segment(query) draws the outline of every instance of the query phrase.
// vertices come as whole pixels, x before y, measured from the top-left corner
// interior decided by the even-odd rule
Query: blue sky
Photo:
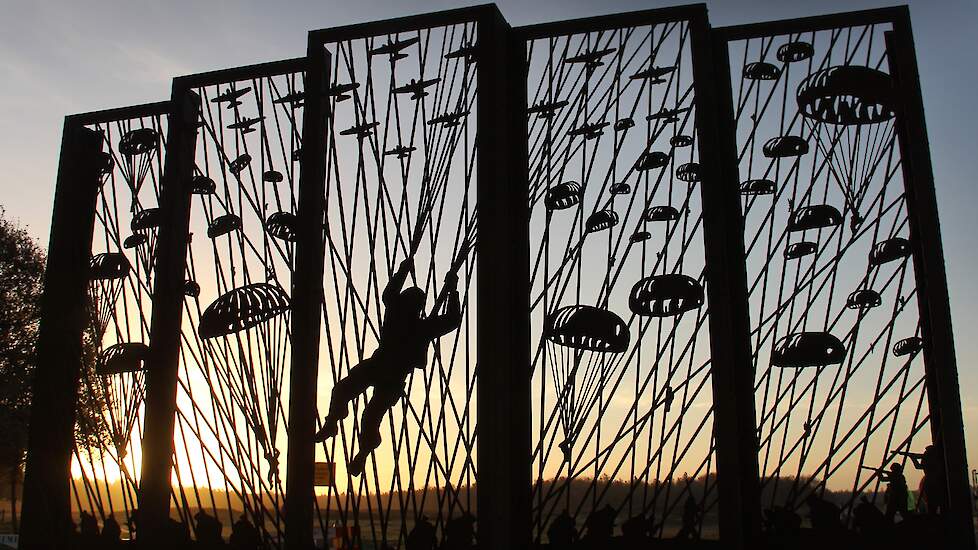
[[[72,113],[166,99],[172,76],[302,55],[308,30],[480,3],[437,0],[383,1],[378,0],[269,2],[172,0],[165,2],[125,1],[97,2],[4,0],[0,29],[0,120],[5,131],[0,134],[0,203],[46,244],[63,115]],[[972,465],[978,465],[978,377],[973,366],[978,356],[978,340],[974,336],[978,298],[977,269],[972,240],[978,233],[976,210],[978,161],[970,129],[976,121],[973,97],[976,88],[975,33],[978,28],[978,5],[964,0],[918,0],[910,2],[935,169],[957,343],[959,370]],[[711,23],[718,26],[890,5],[879,1],[720,0],[709,2]],[[558,0],[504,0],[497,3],[508,20],[516,25],[671,5],[659,2]]]

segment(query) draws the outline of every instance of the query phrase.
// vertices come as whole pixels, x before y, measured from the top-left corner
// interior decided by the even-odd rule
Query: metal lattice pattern
[[[193,89],[200,97],[200,118],[191,209],[191,238],[188,253],[181,370],[179,384],[174,476],[179,480],[174,495],[177,508],[199,509],[221,521],[226,529],[243,514],[268,544],[277,545],[281,539],[287,419],[290,323],[289,306],[294,249],[293,234],[301,141],[302,73],[288,73],[233,82],[209,83]]]
[[[143,403],[145,388],[143,362],[149,338],[149,322],[152,309],[152,286],[157,233],[160,222],[158,206],[164,153],[165,117],[156,115],[96,124],[91,127],[102,133],[104,141],[101,162],[102,183],[97,198],[88,290],[89,322],[84,336],[87,360],[95,363],[94,376],[82,380],[81,392],[101,407],[102,439],[82,448],[76,447],[72,468],[72,494],[76,510],[104,519],[112,517],[126,526],[135,505],[138,485]]]
[[[927,434],[928,417],[915,286],[910,255],[908,218],[894,118],[896,96],[888,65],[883,33],[890,25],[870,25],[731,42],[730,49],[744,215],[753,346],[755,356],[757,420],[764,507],[798,508],[809,494],[836,490],[842,510],[850,510],[861,493],[882,499],[880,476],[859,466],[882,468],[894,461],[910,464],[899,452],[920,451]],[[906,468],[912,487],[920,475]]]
[[[320,416],[328,415],[331,402],[351,398],[349,416],[338,424],[338,434],[324,439],[316,454],[336,469],[332,484],[317,491],[318,528],[322,536],[368,547],[399,546],[412,536],[415,541],[453,530],[465,538],[465,516],[474,509],[475,453],[475,273],[476,205],[475,201],[477,36],[475,23],[459,24],[332,42],[326,30],[325,46],[331,57],[326,147],[326,248],[319,402]],[[422,309],[431,319],[451,309],[451,276],[458,278],[460,325],[425,346],[424,358],[412,364],[408,356],[390,357],[382,331],[392,307],[387,289],[399,272],[406,277],[403,288],[416,287],[425,292]],[[358,377],[373,389],[346,394],[342,387]],[[413,268],[406,272],[400,267],[406,258],[413,258]],[[393,375],[387,388],[380,380]]]
[[[531,298],[534,392],[534,538],[558,544],[570,516],[587,537],[609,513],[619,521],[646,522],[651,536],[717,536],[704,517],[716,512],[711,394],[699,165],[688,22],[673,22],[530,40],[528,44],[529,70],[528,87],[531,230]],[[696,511],[682,521],[684,508]]]

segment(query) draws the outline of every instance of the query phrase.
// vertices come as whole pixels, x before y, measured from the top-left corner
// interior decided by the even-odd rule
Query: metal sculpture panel
[[[472,540],[475,472],[475,252],[477,233],[476,176],[476,80],[479,68],[477,23],[471,19],[431,27],[421,19],[415,24],[390,24],[384,30],[316,31],[331,58],[326,141],[326,250],[319,378],[319,425],[317,458],[336,472],[329,485],[317,491],[317,527],[322,536],[342,544],[382,547],[450,537]]]
[[[642,13],[629,20],[635,25],[572,33],[529,27],[527,96],[529,124],[533,378],[534,391],[533,492],[534,540],[562,546],[579,536],[597,542],[610,535],[616,521],[632,537],[716,538],[717,503],[713,437],[711,372],[705,284],[701,186],[689,22]]]
[[[207,514],[210,518],[181,518],[198,530],[215,518],[225,527],[278,546],[283,532],[282,516],[290,360],[290,313],[296,207],[303,98],[301,60],[249,71],[249,76],[219,75],[186,77],[201,102],[195,173],[191,186],[191,236],[187,253],[182,356],[177,405],[174,506]]]
[[[884,37],[891,24],[873,23],[808,32],[755,37],[729,42],[745,235],[753,346],[755,355],[757,423],[763,507],[796,511],[806,504],[825,500],[850,515],[863,496],[882,507],[892,464],[900,466],[911,487],[916,489],[922,475],[911,458],[929,445],[927,395],[909,230],[908,207],[895,119],[899,101]],[[917,503],[919,511],[936,506],[937,494],[930,490],[930,504]]]
[[[83,340],[85,361],[94,363],[93,375],[81,380],[81,399],[100,408],[101,427],[79,426],[81,432],[97,435],[86,439],[74,452],[72,489],[73,505],[79,513],[102,520],[111,518],[131,531],[131,514],[136,508],[145,380],[144,365],[149,339],[156,238],[161,221],[159,207],[162,168],[165,154],[165,103],[135,109],[146,116],[115,118],[108,112],[104,118],[97,113],[83,116],[102,119],[87,125],[102,134],[104,143],[100,164],[102,179],[97,201],[87,299],[89,318]]]

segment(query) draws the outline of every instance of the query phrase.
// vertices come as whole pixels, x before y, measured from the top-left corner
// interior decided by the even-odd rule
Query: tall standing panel
[[[199,138],[193,156],[194,174],[186,184],[191,203],[189,234],[183,286],[183,321],[180,371],[177,381],[173,463],[173,505],[178,509],[198,509],[228,527],[244,518],[237,528],[273,546],[282,545],[285,477],[292,331],[293,277],[297,248],[311,241],[300,238],[297,189],[302,138],[303,75],[305,59],[298,59],[177,78],[179,85],[199,96]],[[204,527],[198,518],[181,515],[191,531]]]
[[[506,41],[508,29],[495,7],[484,6],[311,32],[310,48],[316,41],[331,54],[326,145],[326,266],[324,274],[323,329],[319,383],[320,445],[316,458],[326,473],[316,496],[317,532],[336,543],[378,547],[449,540],[453,544],[472,542],[478,503],[479,542],[490,547],[520,547],[530,478],[520,476],[528,446],[528,391],[520,392],[527,370],[524,311],[525,239],[522,235],[520,146],[511,139],[522,99],[512,92],[519,85],[505,76],[519,71]]]
[[[917,495],[916,510],[948,519],[947,538],[966,547],[973,545],[958,391],[934,192],[907,12],[899,8],[719,29],[715,38],[729,60],[732,78],[731,116],[735,122],[736,160],[739,166],[747,261],[763,507],[794,510],[826,500],[850,514],[864,497],[884,508],[883,491],[895,463]]]
[[[534,466],[533,521],[535,541],[562,546],[578,533],[600,541],[603,526],[617,524],[637,538],[721,538],[737,546],[752,522],[739,515],[755,498],[748,488],[756,476],[751,449],[738,443],[753,434],[752,414],[741,414],[732,383],[749,365],[746,349],[746,319],[735,321],[736,295],[731,296],[726,279],[741,266],[742,258],[722,246],[725,218],[738,204],[716,191],[724,175],[717,167],[717,137],[706,10],[702,5],[538,25],[521,29],[527,41],[529,72],[527,79],[531,253],[531,332],[534,404]]]
[[[65,122],[44,290],[41,305],[41,320],[39,329],[37,367],[33,384],[33,397],[24,488],[22,543],[25,548],[39,548],[65,544],[69,526],[70,500],[69,477],[74,438],[75,407],[83,358],[83,341],[87,316],[86,295],[96,201],[104,165],[101,135],[67,118]]]

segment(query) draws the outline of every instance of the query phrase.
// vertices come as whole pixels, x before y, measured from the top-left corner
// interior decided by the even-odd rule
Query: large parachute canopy
[[[127,131],[121,138],[118,144],[118,151],[121,157],[119,167],[124,179],[132,191],[134,197],[138,195],[140,189],[152,165],[153,159],[160,147],[160,136],[153,128],[138,128]]]
[[[90,315],[95,338],[100,341],[113,315],[116,303],[124,287],[125,281],[131,270],[131,265],[125,255],[119,252],[108,252],[94,255],[90,261],[88,290]]]
[[[267,283],[256,283],[234,289],[221,296],[205,309],[201,316],[198,328],[199,335],[205,339],[227,335],[256,326],[288,311],[290,307],[289,297],[280,287]]]
[[[126,456],[132,430],[138,419],[145,392],[144,373],[145,363],[149,350],[145,344],[138,342],[122,342],[111,346],[102,351],[98,359],[96,371],[101,380],[105,402],[103,417],[109,430],[116,451],[120,460]]]
[[[618,315],[606,309],[585,305],[574,305],[560,308],[546,318],[544,332],[558,395],[557,404],[565,439],[558,447],[563,451],[565,460],[570,461],[574,440],[580,428],[579,424],[592,406],[602,387],[601,381],[618,365],[612,357],[627,350],[630,342],[630,333],[626,324]]]
[[[852,226],[855,231],[863,219],[860,211],[869,184],[882,160],[892,145],[894,132],[893,120],[896,106],[894,83],[891,76],[881,71],[864,66],[842,65],[827,68],[813,73],[800,84],[796,96],[799,112],[810,125],[819,147],[830,164],[830,172],[842,190],[849,210],[852,214]]]

